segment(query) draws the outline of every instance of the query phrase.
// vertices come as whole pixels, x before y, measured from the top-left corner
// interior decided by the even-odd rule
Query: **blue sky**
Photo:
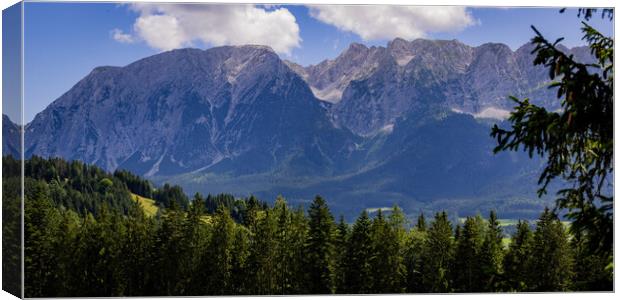
[[[25,39],[25,121],[29,122],[39,112],[69,89],[95,67],[105,65],[123,66],[136,60],[171,48],[182,47],[208,48],[220,44],[252,42],[268,44],[284,58],[305,65],[317,63],[325,59],[334,58],[353,42],[382,46],[400,34],[412,39],[420,36],[433,39],[456,39],[473,46],[489,42],[500,42],[509,45],[514,50],[528,41],[534,35],[529,25],[534,25],[550,38],[565,37],[564,45],[571,46],[582,45],[579,20],[574,10],[560,14],[557,8],[456,8],[447,14],[442,11],[408,11],[403,6],[377,13],[375,7],[357,7],[358,11],[325,6],[311,9],[305,6],[251,7],[241,13],[232,5],[217,10],[177,7],[133,6],[108,3],[32,3],[25,3],[24,17]],[[613,33],[613,23],[598,17],[589,22],[608,35]],[[253,20],[251,24],[241,24],[247,19]]]

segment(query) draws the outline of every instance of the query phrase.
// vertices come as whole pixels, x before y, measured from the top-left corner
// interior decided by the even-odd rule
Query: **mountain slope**
[[[533,65],[532,45],[527,44],[514,51],[504,44],[490,43],[472,47],[455,40],[431,40],[419,39],[408,41],[396,38],[385,47],[367,47],[354,43],[337,58],[304,68],[292,63],[287,63],[306,80],[318,98],[334,103],[330,110],[330,114],[335,123],[361,136],[373,135],[387,126],[393,126],[396,119],[411,112],[422,111],[428,106],[439,107],[484,118],[505,119],[514,104],[508,100],[508,96],[529,97],[536,103],[552,109],[560,108],[555,98],[555,92],[547,88],[549,77],[543,67]],[[564,48],[567,53],[574,54],[578,60],[588,62],[593,59],[585,47],[569,49]]]
[[[336,59],[305,67],[281,60],[269,47],[251,45],[205,49],[179,49],[148,57],[123,67],[98,67],[39,114],[26,127],[26,156],[59,156],[97,165],[107,170],[126,169],[160,183],[169,182],[181,185],[189,193],[232,193],[242,197],[253,193],[269,201],[282,193],[291,203],[305,203],[319,193],[329,199],[335,211],[346,216],[363,208],[390,206],[396,202],[410,211],[452,209],[469,214],[482,210],[503,207],[522,214],[540,211],[541,202],[532,203],[540,161],[530,159],[523,153],[493,155],[489,124],[500,122],[512,105],[506,96],[531,97],[552,110],[558,108],[554,92],[546,88],[546,71],[531,64],[531,46],[525,45],[514,52],[502,44],[488,44],[472,47],[456,41],[405,40],[396,39],[383,48],[353,44]],[[583,60],[588,54],[582,47],[569,50]],[[4,122],[3,131],[12,133],[10,123]]]
[[[37,116],[27,127],[26,155],[56,155],[78,159],[101,166],[108,170],[126,168],[148,176],[185,173],[222,165],[238,174],[270,170],[285,161],[301,157],[305,167],[321,170],[329,166],[329,161],[340,151],[346,151],[348,137],[345,131],[333,128],[321,107],[301,78],[284,65],[270,48],[259,46],[220,47],[207,50],[189,49],[176,50],[149,57],[124,67],[103,67],[97,68]],[[336,138],[344,143],[336,145],[318,136]]]
[[[3,114],[2,117],[3,142],[2,149],[2,156],[12,156],[17,159],[21,158],[20,141],[20,130],[19,126],[11,121],[7,115]]]

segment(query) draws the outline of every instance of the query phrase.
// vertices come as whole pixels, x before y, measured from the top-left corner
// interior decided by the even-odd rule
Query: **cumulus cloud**
[[[359,5],[355,6],[337,5],[319,5],[310,7],[310,15],[320,21],[334,26],[343,31],[353,32],[365,40],[371,40],[392,39],[398,37],[411,40],[417,38],[423,37],[432,32],[452,32],[459,31],[477,22],[467,10],[463,7],[435,6],[430,7],[416,6],[372,5]]]
[[[228,5],[143,3],[134,3],[129,7],[140,14],[133,26],[134,35],[152,47],[161,50],[169,50],[182,47],[192,46],[195,42],[200,41],[209,46],[256,44],[269,46],[279,53],[290,54],[291,50],[300,45],[299,27],[293,14],[285,8],[275,7],[266,8],[248,4]]]
[[[124,43],[133,43],[134,41],[133,36],[130,34],[125,33],[121,30],[117,28],[111,31],[111,35],[113,39],[119,42]]]

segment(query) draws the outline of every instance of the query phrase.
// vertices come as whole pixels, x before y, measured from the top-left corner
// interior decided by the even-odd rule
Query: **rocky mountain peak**
[[[388,42],[387,48],[391,50],[397,49],[401,49],[408,48],[410,44],[407,40],[400,38],[399,39],[398,37],[393,40]]]
[[[168,174],[195,170],[253,153],[270,161],[262,165],[254,164],[253,169],[268,168],[290,152],[280,149],[276,154],[274,147],[283,147],[287,144],[306,145],[298,139],[314,140],[306,135],[282,141],[283,129],[312,134],[311,126],[322,126],[329,132],[328,121],[321,106],[302,79],[283,63],[270,47],[248,45],[217,47],[205,50],[188,48],[168,51],[145,58],[123,67],[101,67],[97,68],[39,114],[28,126],[29,136],[26,153],[46,156],[55,155],[75,158],[107,169],[128,168],[145,175]]]
[[[345,55],[347,53],[354,54],[366,51],[369,49],[366,45],[359,43],[354,43],[351,43],[348,48],[344,51]]]

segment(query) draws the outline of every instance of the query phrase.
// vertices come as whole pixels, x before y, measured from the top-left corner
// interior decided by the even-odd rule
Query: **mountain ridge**
[[[468,211],[515,202],[517,212],[523,200],[535,196],[535,174],[541,164],[522,153],[492,155],[494,141],[489,137],[490,123],[501,122],[507,113],[507,93],[516,90],[518,95],[544,99],[554,92],[545,88],[545,72],[531,66],[531,50],[525,46],[513,51],[503,44],[491,43],[473,48],[455,40],[436,41],[395,39],[384,47],[353,44],[335,59],[308,68],[283,60],[267,46],[225,46],[206,49],[178,49],[147,57],[122,67],[98,66],[26,125],[25,156],[58,156],[100,166],[106,170],[126,169],[160,183],[168,182],[182,185],[187,192],[255,194],[269,200],[284,193],[292,203],[304,203],[319,193],[335,201],[335,209],[345,211],[396,203],[410,210],[419,210],[451,199],[464,204],[455,206]],[[339,102],[317,98],[317,90],[327,91],[343,91]],[[538,102],[553,109],[554,102]]]
[[[533,65],[532,47],[528,42],[514,51],[503,43],[486,43],[473,47],[456,40],[438,40],[418,39],[411,41],[397,38],[387,43],[387,47],[377,46],[367,47],[361,44],[353,43],[337,57],[304,67],[291,62],[286,63],[306,81],[317,98],[331,103],[330,112],[332,119],[337,125],[345,127],[362,136],[373,135],[386,126],[391,126],[396,119],[411,110],[418,109],[420,100],[429,97],[442,103],[446,109],[478,116],[485,116],[501,120],[505,118],[514,104],[506,98],[511,94],[518,97],[532,96],[534,103],[554,109],[560,108],[553,91],[544,86],[549,80],[543,67]],[[591,57],[583,53],[584,47],[565,48],[561,48],[583,60],[591,61]],[[386,95],[381,87],[377,92],[376,86],[395,85]],[[370,124],[359,124],[358,119],[370,119]],[[537,74],[531,79],[529,74]],[[427,85],[416,84],[420,81]]]

